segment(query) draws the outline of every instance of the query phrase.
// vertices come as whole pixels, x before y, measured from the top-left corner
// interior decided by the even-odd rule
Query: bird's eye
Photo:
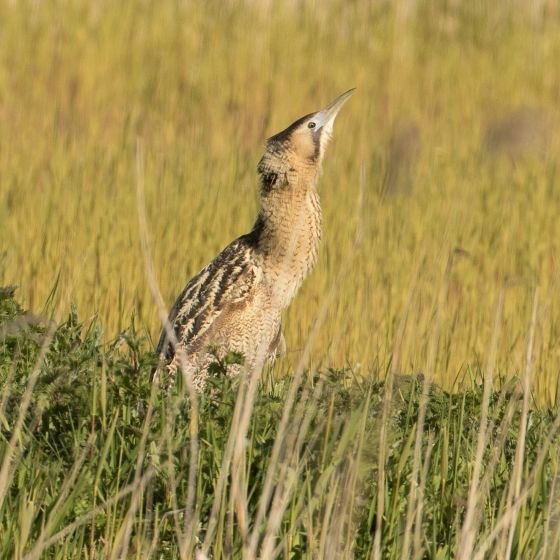
[[[308,128],[312,129],[316,127],[316,123],[312,121],[308,123]]]

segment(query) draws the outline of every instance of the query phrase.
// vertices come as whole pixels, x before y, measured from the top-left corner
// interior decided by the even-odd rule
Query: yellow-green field
[[[229,241],[250,229],[257,210],[256,166],[266,138],[353,86],[358,90],[338,118],[320,186],[324,215],[324,239],[318,265],[285,317],[288,356],[276,365],[280,373],[297,364],[307,343],[312,345],[310,365],[347,367],[360,376],[392,366],[395,371],[431,372],[445,389],[478,376],[478,366],[504,377],[522,374],[529,363],[537,396],[554,402],[560,361],[560,190],[558,165],[560,118],[560,17],[554,3],[503,2],[494,7],[472,2],[381,2],[334,0],[326,2],[76,2],[0,2],[0,284],[17,284],[23,304],[40,312],[55,284],[59,319],[74,301],[82,317],[99,315],[109,338],[130,323],[131,314],[157,338],[160,323],[146,280],[137,215],[137,145],[142,146],[149,237],[154,267],[163,296],[169,307],[188,279]]]

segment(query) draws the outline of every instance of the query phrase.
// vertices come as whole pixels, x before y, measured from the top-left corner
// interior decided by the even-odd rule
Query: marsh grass
[[[426,371],[430,359],[436,381],[447,389],[458,388],[470,366],[486,361],[496,297],[504,290],[503,335],[495,355],[498,376],[521,375],[534,287],[542,294],[535,337],[533,390],[544,403],[556,400],[559,310],[557,292],[558,214],[557,163],[559,18],[553,3],[542,2],[538,10],[521,3],[482,4],[331,2],[316,7],[290,4],[160,2],[75,2],[58,11],[55,2],[0,4],[2,24],[0,90],[1,99],[0,282],[18,285],[24,306],[39,310],[57,281],[56,301],[68,292],[85,317],[99,315],[109,337],[127,328],[131,314],[156,337],[162,325],[145,278],[136,214],[136,147],[143,144],[147,227],[156,280],[168,308],[186,281],[228,243],[251,227],[256,211],[256,167],[265,138],[354,85],[358,91],[337,122],[320,186],[324,213],[324,237],[318,265],[285,318],[288,355],[275,369],[280,375],[296,368],[322,303],[351,253],[353,262],[308,352],[307,367],[351,368],[354,375],[365,379],[373,368],[387,369],[404,312],[408,316],[400,347],[401,371]],[[434,315],[439,314],[440,332],[435,348],[429,351]],[[358,228],[363,242],[356,248],[355,235]]]
[[[147,2],[0,2],[0,284],[18,284],[19,306],[11,289],[0,289],[0,557],[5,558],[495,558],[555,558],[560,540],[558,497],[558,259],[560,191],[557,187],[560,18],[554,3],[330,2],[324,4]],[[326,231],[318,265],[287,314],[284,326],[289,352],[262,380],[217,381],[210,394],[195,398],[186,378],[169,393],[150,381],[155,358],[150,346],[168,307],[187,279],[233,238],[250,228],[256,211],[255,168],[264,138],[354,85],[358,92],[339,117],[320,186]]]
[[[309,376],[297,386],[285,379],[260,386],[249,397],[242,379],[213,381],[208,395],[200,395],[194,431],[191,404],[180,382],[170,394],[149,381],[156,358],[133,326],[106,345],[96,322],[87,329],[73,313],[60,325],[32,322],[21,328],[26,316],[10,294],[4,291],[0,303],[1,444],[0,484],[0,555],[7,558],[319,558],[552,558],[559,535],[557,500],[559,418],[555,410],[529,408],[528,378],[522,384],[511,382],[500,391],[491,390],[488,377],[483,385],[457,394],[448,393],[422,376],[388,375],[390,381],[345,385],[346,372],[340,370]],[[192,437],[197,439],[195,490],[190,496]],[[236,414],[248,412],[244,430]],[[530,364],[531,343],[526,349]]]

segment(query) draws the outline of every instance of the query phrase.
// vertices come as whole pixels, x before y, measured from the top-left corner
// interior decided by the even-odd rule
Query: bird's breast
[[[276,215],[273,233],[268,241],[263,273],[273,295],[273,299],[280,308],[285,308],[292,301],[301,285],[313,268],[317,260],[319,246],[321,238],[321,211],[318,196],[309,196],[304,199],[296,209],[292,208],[282,216]]]

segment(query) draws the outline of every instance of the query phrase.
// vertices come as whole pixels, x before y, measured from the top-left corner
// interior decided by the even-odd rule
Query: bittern
[[[164,327],[157,349],[173,376],[179,366],[189,371],[196,389],[202,389],[209,374],[208,366],[228,353],[235,352],[243,356],[243,364],[249,375],[259,374],[264,363],[285,352],[285,343],[281,327],[282,313],[290,304],[304,280],[316,263],[321,233],[321,209],[317,186],[325,151],[331,137],[334,121],[341,108],[353,93],[353,89],[341,95],[322,110],[306,115],[267,140],[265,152],[257,166],[260,182],[260,207],[252,230],[232,242],[211,262],[190,280],[179,296],[169,315],[169,325],[175,333],[176,343],[172,342]],[[237,365],[227,370],[230,375],[238,373],[241,366]]]

